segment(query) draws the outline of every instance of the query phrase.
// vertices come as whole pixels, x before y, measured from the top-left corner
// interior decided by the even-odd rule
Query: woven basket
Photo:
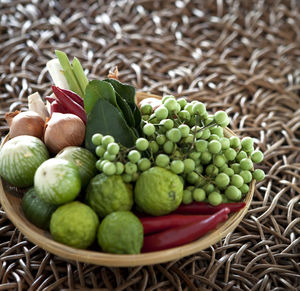
[[[220,240],[235,229],[246,214],[250,205],[253,195],[255,187],[255,181],[253,180],[250,186],[249,191],[245,198],[246,206],[241,210],[229,216],[228,220],[218,226],[216,230],[210,232],[194,242],[178,247],[166,250],[135,255],[120,255],[104,253],[96,251],[76,249],[57,242],[52,239],[50,233],[38,228],[28,221],[25,217],[21,207],[21,202],[22,194],[12,190],[7,187],[5,182],[0,182],[0,201],[8,217],[14,224],[30,241],[44,249],[54,254],[67,259],[99,265],[105,266],[124,267],[155,264],[169,261],[181,258],[185,256],[193,254],[207,248]],[[160,99],[161,97],[153,94],[138,92],[136,96],[136,102],[139,103],[146,98],[153,98]],[[225,127],[224,132],[226,137],[235,136],[234,132]],[[3,145],[8,139],[7,135],[2,144]]]

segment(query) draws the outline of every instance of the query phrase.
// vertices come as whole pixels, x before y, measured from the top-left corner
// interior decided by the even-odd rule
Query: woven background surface
[[[45,97],[50,91],[50,80],[45,67],[46,62],[53,57],[56,48],[80,59],[90,78],[104,78],[111,69],[118,65],[121,81],[131,83],[139,89],[157,94],[169,93],[203,101],[211,112],[221,109],[226,110],[232,119],[231,128],[241,136],[253,136],[256,146],[265,152],[265,159],[261,166],[267,175],[263,182],[258,183],[250,210],[239,226],[222,241],[199,253],[168,263],[135,268],[110,268],[68,261],[50,254],[29,242],[13,225],[7,218],[5,213],[0,207],[0,290],[43,290],[74,290],[78,289],[117,290],[300,290],[300,95],[300,12],[299,1],[252,1],[224,0],[132,1],[42,1],[19,1],[0,0],[0,132],[3,137],[8,129],[4,119],[4,112],[26,108],[26,97],[35,90]]]

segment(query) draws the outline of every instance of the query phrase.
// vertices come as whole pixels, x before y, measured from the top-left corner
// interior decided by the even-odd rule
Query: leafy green
[[[123,84],[114,79],[106,79],[101,81],[97,80],[90,81],[86,87],[84,102],[85,109],[88,117],[86,131],[86,138],[85,143],[87,148],[92,150],[96,147],[91,142],[92,135],[95,133],[100,133],[106,135],[110,135],[114,136],[115,140],[127,147],[133,146],[137,137],[143,135],[140,124],[141,122],[141,115],[139,110],[135,103],[135,88],[129,85]]]
[[[91,81],[90,81],[86,87],[85,95],[84,100],[84,105],[86,113],[89,114],[92,110],[96,102],[100,99],[104,99],[106,100],[118,109],[119,109],[118,103],[117,103],[115,91],[113,87],[110,83],[104,81],[95,80]]]
[[[119,110],[104,98],[100,98],[95,102],[93,107],[87,117],[86,131],[85,142],[85,147],[91,151],[95,150],[95,146],[91,142],[93,134],[98,133],[105,135],[110,135],[114,137],[116,141],[127,147],[132,147],[135,143],[136,137],[132,129],[127,124]]]
[[[135,104],[134,103],[134,108],[133,113],[135,121],[136,126],[137,125],[141,125],[140,124],[142,120],[141,113],[137,105]]]
[[[141,136],[143,136],[143,134],[140,126],[141,122],[141,114],[135,102],[135,97],[136,91],[134,87],[130,85],[121,83],[117,80],[113,79],[105,79],[105,81],[111,83],[114,88],[117,94],[122,97],[125,101],[130,107],[134,118],[134,126],[136,130],[139,134]]]
[[[119,106],[119,107],[122,111],[124,117],[130,127],[135,127],[135,119],[132,111],[127,102],[116,92],[116,96],[117,102]]]
[[[120,96],[126,100],[126,101],[130,106],[132,110],[134,109],[135,101],[135,97],[136,91],[134,87],[130,85],[124,84],[115,79],[105,79],[104,81],[108,82],[113,86],[115,90]]]

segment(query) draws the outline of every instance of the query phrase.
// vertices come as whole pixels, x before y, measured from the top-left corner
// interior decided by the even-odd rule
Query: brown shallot
[[[27,135],[34,136],[41,139],[43,138],[44,126],[45,122],[42,117],[37,114],[37,113],[33,111],[19,112],[21,111],[17,111],[13,112],[10,112],[5,114],[5,118],[10,128],[9,135],[10,138],[13,138],[17,136],[23,135]]]
[[[73,114],[66,113],[66,114],[54,112],[51,117],[47,122],[45,126],[44,141],[49,150],[53,153],[57,153],[64,148],[68,146],[79,146],[83,143],[85,136],[85,125],[81,119],[77,116]]]

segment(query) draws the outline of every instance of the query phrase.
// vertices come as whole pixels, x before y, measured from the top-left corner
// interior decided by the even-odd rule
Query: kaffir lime
[[[121,176],[119,175],[106,176],[105,174],[99,174],[90,181],[87,190],[86,195],[86,199],[88,203],[96,212],[99,216],[103,217],[115,211],[130,210],[133,204],[133,196],[132,189],[130,184],[125,184]]]
[[[104,252],[114,253],[121,254],[136,254],[140,253],[143,243],[143,227],[140,221],[132,212],[128,211],[118,211],[110,214],[105,217],[101,223],[99,227],[97,236],[99,244]]]
[[[96,236],[97,230],[99,224],[99,220],[95,212],[87,205],[77,201],[74,201],[61,206],[53,213],[50,222],[50,232],[54,239],[55,240],[62,243],[76,248],[80,248],[84,249],[90,246],[94,241]]]
[[[135,201],[139,208],[145,212],[156,216],[163,215],[171,212],[175,210],[179,205],[182,201],[183,193],[183,185],[178,175],[177,175],[166,169],[158,167],[153,167],[148,170],[142,173],[138,179],[134,190],[135,196]]]

